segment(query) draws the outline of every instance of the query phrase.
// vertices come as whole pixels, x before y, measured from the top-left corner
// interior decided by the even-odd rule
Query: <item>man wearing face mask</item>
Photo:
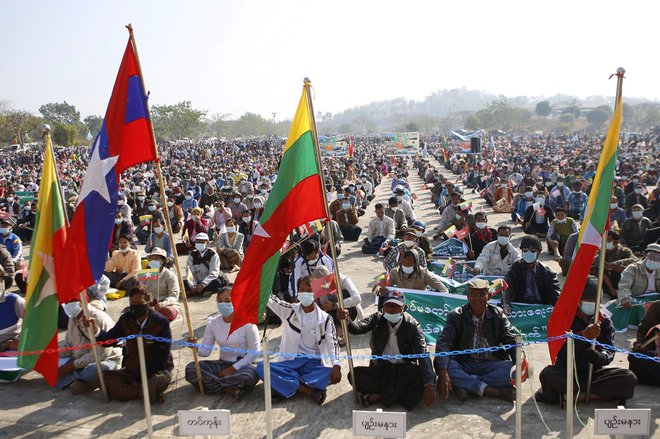
[[[439,292],[448,292],[447,288],[438,275],[434,274],[424,267],[420,267],[418,258],[420,254],[411,250],[406,250],[401,256],[399,260],[399,266],[389,271],[389,276],[388,287],[395,287],[404,289],[425,290],[430,287],[433,290]],[[382,309],[383,298],[387,293],[387,289],[381,286],[378,291],[379,299],[379,309]]]
[[[640,175],[636,174],[631,176],[630,182],[625,185],[624,192],[625,196],[628,196],[629,194],[633,194],[636,187],[636,185],[641,183],[641,179]]]
[[[378,402],[388,407],[398,403],[410,412],[422,399],[426,408],[435,402],[435,375],[430,357],[415,359],[372,360],[367,367],[354,367],[355,378],[349,375],[349,381],[356,387],[360,402],[365,408]],[[418,322],[406,312],[405,298],[403,293],[390,288],[385,294],[383,312],[377,312],[359,321],[348,320],[348,329],[351,334],[365,334],[371,332],[371,356],[426,354],[427,350],[424,335]],[[339,314],[341,319],[347,319],[348,311],[340,310]]]
[[[192,276],[192,282],[188,279],[184,280],[184,286],[188,295],[202,294],[209,291],[214,292],[229,283],[225,274],[220,271],[220,259],[217,253],[212,249],[207,247],[209,240],[207,233],[199,233],[195,238],[195,249],[188,255],[186,267]]]
[[[381,203],[377,203],[375,206],[376,217],[371,219],[368,227],[367,234],[362,247],[362,253],[369,254],[376,254],[384,242],[388,242],[393,239],[395,235],[394,222],[393,220],[385,215],[384,207]]]
[[[436,230],[438,231],[433,237],[433,239],[438,239],[445,230],[453,224],[456,219],[456,215],[460,215],[460,207],[459,207],[461,200],[460,194],[453,192],[450,196],[450,204],[447,205],[442,212],[440,220]]]
[[[135,228],[133,224],[130,219],[126,219],[120,211],[118,211],[115,216],[115,217],[112,235],[112,243],[110,247],[110,253],[119,248],[119,241],[122,236],[128,237],[131,248],[136,248],[133,243]]]
[[[220,350],[218,360],[204,360],[199,362],[204,391],[210,394],[225,393],[231,395],[235,401],[239,401],[245,391],[253,388],[259,380],[254,363],[257,357],[260,341],[256,324],[248,323],[230,333],[230,329],[234,316],[234,310],[231,300],[231,287],[227,286],[220,289],[216,296],[216,302],[218,315],[208,319],[208,323],[205,328],[202,344],[198,351],[199,357],[208,357],[212,352],[211,347],[216,345],[221,348],[225,348],[246,351],[251,351],[251,353],[238,353],[227,350]],[[199,383],[194,361],[186,364],[185,373],[186,380],[199,389]],[[197,343],[197,338],[190,337],[188,343]]]
[[[509,271],[505,276],[505,280],[509,287],[503,294],[503,302],[508,305],[512,302],[553,305],[557,302],[561,289],[555,272],[537,260],[542,250],[541,241],[534,236],[526,236],[521,240],[520,248],[522,255],[522,259],[514,262]]]
[[[410,202],[406,199],[404,186],[398,185],[395,189],[395,196],[397,197],[398,205],[403,212],[409,225],[413,223],[417,219],[413,208]]]
[[[625,205],[626,213],[631,214],[633,206],[637,205],[641,205],[644,209],[648,209],[648,201],[647,196],[643,195],[644,189],[643,185],[640,183],[633,185],[635,186],[633,192],[629,194],[625,197]]]
[[[187,221],[189,216],[191,212],[199,206],[197,200],[193,196],[193,191],[187,191],[184,196],[184,200],[183,200],[181,205],[184,215],[184,221]]]
[[[511,325],[501,308],[488,304],[489,295],[489,283],[483,279],[473,279],[468,282],[468,303],[450,312],[442,332],[438,337],[436,344],[436,352],[448,352],[456,350],[477,349],[506,344],[515,344],[515,335]],[[435,370],[438,376],[437,390],[444,398],[448,398],[449,391],[453,389],[459,401],[465,401],[469,393],[479,396],[497,397],[509,401],[515,400],[515,391],[511,386],[510,372],[515,356],[515,348],[507,351],[502,350],[449,357],[436,357],[434,361]]]
[[[418,241],[416,232],[412,227],[403,231],[403,242],[390,250],[384,260],[383,265],[387,272],[398,266],[398,262],[404,253],[409,250],[416,252],[418,256],[418,260],[420,267],[425,268],[427,267],[426,255],[424,251],[417,245]]]
[[[416,234],[417,240],[417,246],[422,249],[425,254],[426,259],[427,263],[432,262],[433,260],[432,247],[429,239],[424,236],[426,226],[424,222],[418,220],[412,223],[410,228],[414,230]]]
[[[248,209],[246,204],[242,202],[243,195],[237,192],[233,194],[232,202],[228,206],[232,213],[232,217],[237,221],[241,221],[242,213]]]
[[[82,318],[85,326],[91,326],[98,341],[114,340],[132,335],[144,334],[171,340],[172,336],[169,321],[159,313],[150,308],[151,299],[144,286],[138,286],[129,290],[129,311],[121,315],[115,326],[107,331],[101,330],[94,318]],[[142,397],[141,377],[137,342],[135,338],[126,341],[125,354],[121,369],[104,372],[104,378],[109,397],[124,401],[134,400]],[[154,403],[164,403],[164,392],[171,382],[171,372],[173,368],[173,362],[170,343],[145,340],[144,345],[148,388],[150,401]]]
[[[153,226],[153,222],[156,220],[160,221],[161,223],[165,221],[162,213],[159,208],[159,204],[154,200],[148,200],[146,204],[147,213],[144,215],[150,215],[152,218],[145,221],[141,221],[138,227],[137,236],[138,239],[141,244],[146,244],[151,234],[150,233]]]
[[[194,243],[197,235],[201,233],[206,234],[208,240],[208,226],[207,220],[202,217],[203,212],[201,208],[197,207],[192,210],[192,214],[188,220],[184,224],[182,232],[182,242],[176,244],[177,252],[180,255],[187,255],[195,248]]]
[[[14,266],[15,271],[20,270],[23,261],[22,246],[21,240],[17,235],[12,232],[13,225],[14,223],[12,217],[0,221],[0,244],[4,245],[4,246],[11,256]]]
[[[359,220],[357,211],[345,197],[341,204],[341,209],[335,213],[335,217],[343,236],[346,241],[357,241],[362,230],[358,225]]]
[[[511,227],[504,225],[498,226],[496,241],[486,244],[478,257],[473,269],[466,266],[471,273],[475,275],[480,274],[488,276],[505,276],[509,271],[514,262],[518,261],[522,256],[519,250],[510,243]]]
[[[319,405],[323,404],[327,396],[326,391],[328,385],[335,384],[341,381],[341,365],[335,327],[332,317],[316,306],[310,275],[299,278],[297,286],[299,303],[286,303],[271,294],[267,306],[282,320],[282,334],[279,352],[307,354],[313,356],[321,356],[321,358],[293,358],[283,355],[270,365],[271,383],[274,399],[279,400],[291,397],[299,392],[310,398]],[[264,376],[263,361],[257,364],[257,373],[262,380]]]
[[[302,255],[297,258],[294,263],[293,273],[289,280],[290,284],[289,289],[291,298],[297,296],[297,286],[300,278],[307,276],[311,276],[313,272],[317,267],[322,266],[328,267],[329,271],[334,272],[334,265],[331,257],[321,252],[319,242],[314,239],[308,239],[301,244],[301,249]]]
[[[567,215],[572,218],[576,220],[580,220],[583,218],[588,199],[588,197],[582,190],[582,181],[575,181],[572,186],[572,190],[571,194],[567,197]]]
[[[9,293],[4,286],[0,283],[0,352],[7,350],[17,350],[20,336],[25,308],[25,299],[17,294]]]
[[[69,387],[73,394],[80,394],[95,387],[95,383],[98,379],[95,359],[91,347],[72,350],[63,350],[59,352],[60,358],[70,358],[67,362],[59,367],[57,386],[60,390]],[[84,312],[78,299],[62,305],[65,312],[68,317],[68,324],[65,338],[60,347],[65,348],[87,345],[93,341],[89,339],[83,320]],[[116,370],[121,363],[122,356],[120,348],[99,346],[98,350],[101,370],[107,371]],[[113,327],[116,323],[106,313],[92,306],[87,306],[88,314],[94,319],[101,330],[106,331]]]
[[[631,308],[633,298],[642,294],[652,292],[660,292],[660,244],[654,243],[647,246],[645,258],[626,267],[621,274],[621,278],[619,282],[617,305],[621,305],[625,308]]]
[[[637,204],[632,207],[631,216],[622,224],[620,232],[623,244],[630,248],[636,253],[643,251],[642,245],[646,232],[653,227],[651,220],[644,216],[644,206]]]
[[[474,260],[478,258],[486,245],[497,240],[497,233],[495,229],[488,227],[487,222],[487,216],[485,212],[479,211],[474,214],[475,226],[476,230],[470,235],[471,248],[467,254],[467,260]]]
[[[173,256],[171,244],[169,234],[165,230],[163,225],[163,221],[159,219],[154,219],[152,225],[153,223],[153,232],[150,236],[145,247],[145,253],[151,253],[154,248],[158,248],[162,249],[166,252],[168,260],[172,260]]]
[[[614,360],[614,352],[581,340],[574,340],[575,358],[575,370],[576,378],[579,384],[574,386],[574,391],[581,390],[580,394],[576,402],[584,401],[586,397],[585,392],[588,376],[589,364],[593,364],[593,373],[590,400],[595,401],[599,400],[616,401],[617,405],[624,405],[625,401],[633,397],[637,379],[633,373],[626,369],[620,368],[604,368]],[[583,290],[580,303],[570,329],[574,333],[610,346],[614,345],[614,331],[610,319],[600,314],[598,323],[593,323],[595,311],[595,304],[598,287],[596,277],[589,276]],[[562,397],[566,392],[566,370],[567,366],[566,343],[558,354],[554,365],[548,366],[542,370],[539,376],[542,388],[535,393],[536,400],[551,404],[566,405]]]
[[[263,214],[264,208],[264,201],[262,197],[257,195],[254,199],[251,211],[252,216],[253,220],[258,222],[260,218]]]
[[[147,288],[147,292],[154,298],[154,308],[170,321],[174,320],[180,312],[179,305],[179,300],[180,288],[176,276],[166,265],[168,259],[165,251],[155,246],[152,251],[148,256],[148,268],[158,270],[158,275],[156,279],[148,279],[143,282]]]
[[[611,299],[616,299],[618,294],[618,288],[621,277],[621,273],[630,265],[634,263],[638,260],[629,248],[620,245],[620,234],[613,230],[609,230],[607,238],[605,258],[605,263],[603,275],[603,293]],[[597,275],[599,267],[600,253],[600,249],[595,255],[591,270],[591,275]]]
[[[545,193],[542,192],[537,194],[534,203],[527,208],[523,220],[523,229],[527,234],[534,235],[540,238],[545,238],[548,232],[550,223],[556,218],[554,212],[550,206],[546,204],[546,198]]]
[[[388,206],[385,210],[385,215],[393,219],[395,228],[395,238],[401,238],[404,230],[406,229],[406,220],[405,215],[402,210],[398,206],[398,201],[396,196],[394,196],[389,198],[388,202]]]
[[[624,209],[618,206],[618,201],[616,197],[612,195],[610,202],[609,219],[611,224],[617,223],[618,227],[620,228],[628,217]]]
[[[243,248],[245,252],[252,238],[255,226],[254,221],[249,210],[247,210],[242,213],[241,221],[238,226],[238,231],[244,236],[243,243]]]
[[[572,234],[578,232],[578,227],[576,222],[573,218],[567,217],[565,209],[560,207],[555,212],[556,218],[551,222],[547,233],[546,240],[548,248],[548,253],[553,255],[559,258],[564,252],[568,237]]]

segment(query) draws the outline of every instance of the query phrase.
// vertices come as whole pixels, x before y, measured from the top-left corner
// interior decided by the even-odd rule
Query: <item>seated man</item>
[[[23,260],[23,255],[21,239],[17,235],[12,232],[13,223],[13,219],[7,218],[0,221],[0,244],[3,244],[12,257],[15,271],[21,270],[21,264]]]
[[[341,287],[342,292],[343,306],[349,313],[350,318],[354,319],[358,316],[362,317],[363,313],[361,305],[361,299],[360,294],[350,277],[340,273]],[[339,308],[338,297],[336,290],[334,293],[322,296],[318,298],[317,303],[319,307],[333,317],[335,324],[339,324],[337,313]],[[327,278],[331,273],[327,267],[323,266],[319,266],[312,272],[312,279]],[[338,341],[341,339],[343,334],[339,334]]]
[[[129,236],[122,235],[118,242],[118,249],[113,251],[112,256],[106,263],[104,275],[110,280],[112,288],[128,291],[137,285],[137,272],[140,268],[140,256],[137,250],[130,248]]]
[[[613,230],[609,230],[607,239],[605,257],[605,263],[603,275],[603,292],[606,296],[603,300],[612,299],[616,299],[618,294],[618,288],[622,273],[626,267],[636,262],[637,259],[629,248],[620,245],[620,234]],[[600,250],[594,258],[591,270],[591,275],[597,275],[599,267],[600,255]]]
[[[404,186],[398,185],[395,188],[394,192],[397,198],[398,206],[403,212],[409,225],[413,223],[416,219],[416,217],[413,206],[412,207],[411,202],[406,199]]]
[[[561,258],[559,259],[558,263],[561,269],[562,276],[567,276],[570,266],[575,255],[574,255],[578,238],[579,238],[579,232],[571,234],[567,240],[564,251]]]
[[[327,397],[326,390],[328,385],[341,382],[341,366],[335,328],[332,317],[320,309],[316,304],[310,281],[310,275],[299,278],[297,287],[299,303],[288,304],[271,295],[267,306],[283,321],[280,352],[297,353],[320,356],[322,358],[293,358],[286,356],[280,356],[277,361],[270,364],[271,385],[274,393],[273,397],[279,400],[291,397],[299,392],[309,397],[320,406]],[[262,380],[264,376],[263,361],[257,364],[257,373]]]
[[[497,240],[497,232],[492,228],[488,227],[487,222],[487,216],[485,212],[479,211],[474,214],[475,226],[476,230],[471,234],[469,242],[471,247],[467,254],[467,260],[474,260],[478,258],[486,245]]]
[[[186,267],[193,278],[184,280],[184,286],[188,295],[202,294],[205,292],[215,292],[229,283],[225,274],[220,271],[220,260],[218,255],[213,249],[206,247],[209,241],[207,233],[198,233],[195,237],[195,249],[188,255]]]
[[[652,339],[659,331],[654,328],[660,324],[660,301],[656,301],[651,304],[638,327],[636,341],[633,345],[633,352],[641,353],[648,356],[654,357],[658,357],[658,341]],[[638,358],[630,354],[628,358],[630,370],[634,373],[638,380],[639,384],[655,386],[660,386],[660,363]]]
[[[505,277],[505,280],[509,287],[503,294],[503,303],[507,305],[513,302],[536,304],[549,304],[553,305],[557,302],[561,289],[555,272],[537,260],[542,250],[541,241],[535,236],[525,236],[521,241],[520,247],[522,254],[522,259],[515,262]]]
[[[447,288],[438,275],[431,272],[425,267],[421,267],[419,261],[419,254],[411,250],[405,250],[399,259],[399,266],[389,271],[389,279],[388,286],[394,286],[404,289],[425,290],[429,287],[435,291],[442,292],[448,292]],[[383,297],[387,291],[382,287],[379,292]]]
[[[212,352],[210,347],[217,345],[221,347],[253,352],[245,354],[220,350],[218,360],[210,360],[200,361],[203,387],[206,393],[225,393],[230,395],[238,402],[244,391],[253,388],[259,379],[256,373],[256,368],[253,363],[257,357],[256,353],[259,349],[259,336],[256,324],[248,323],[230,333],[230,328],[234,315],[234,311],[230,296],[232,288],[228,286],[222,288],[217,294],[216,299],[217,309],[219,314],[208,319],[208,323],[205,329],[201,347],[198,352],[200,357],[208,357]],[[199,388],[199,383],[194,361],[186,364],[185,373],[186,380],[194,386]],[[188,338],[189,343],[197,343],[197,338]]]
[[[566,243],[570,234],[578,232],[578,227],[577,223],[573,218],[567,217],[565,208],[561,207],[554,211],[556,217],[550,224],[546,238],[549,254],[559,257],[564,253]]]
[[[10,293],[0,284],[0,352],[7,350],[18,350],[19,339],[22,327],[23,317],[25,310],[25,299],[15,293]]]
[[[73,350],[60,350],[60,357],[66,357],[70,359],[66,363],[59,367],[57,387],[61,389],[68,387],[73,394],[80,394],[95,387],[98,377],[94,354],[91,347],[86,347]],[[91,342],[83,322],[84,312],[80,303],[77,299],[63,305],[63,309],[69,318],[65,338],[61,346],[65,348],[86,345]],[[98,351],[101,362],[100,367],[102,371],[116,370],[121,363],[122,356],[120,348],[99,346]],[[89,316],[94,318],[98,327],[104,331],[108,331],[115,324],[108,314],[92,306],[88,305]]]
[[[341,231],[346,241],[357,241],[362,230],[357,224],[359,223],[358,214],[356,208],[352,205],[348,199],[344,198],[341,204],[341,209],[336,212],[335,217]]]
[[[472,274],[476,275],[480,274],[488,276],[505,276],[509,271],[514,262],[518,261],[521,257],[520,251],[510,243],[511,227],[504,225],[500,225],[497,231],[497,240],[486,244],[478,257],[473,270],[466,266]]]
[[[148,268],[158,270],[158,276],[154,279],[148,279],[143,282],[147,289],[147,292],[154,298],[153,307],[171,322],[175,319],[180,312],[179,304],[180,286],[176,275],[166,266],[167,260],[167,255],[163,249],[154,246],[152,251],[148,256]]]
[[[407,225],[406,219],[403,210],[399,208],[398,203],[397,196],[389,197],[388,204],[388,208],[385,209],[385,215],[393,219],[395,228],[395,234],[396,238],[401,238],[404,230],[406,229]]]
[[[551,207],[545,203],[546,199],[544,192],[540,192],[536,195],[535,202],[526,209],[523,220],[523,229],[525,233],[542,238],[546,237],[548,233],[550,223],[555,219],[554,213]]]
[[[414,251],[418,253],[418,259],[420,267],[427,268],[427,262],[425,252],[418,245],[418,238],[415,230],[411,228],[405,230],[403,237],[404,241],[397,246],[398,247],[391,248],[384,260],[383,265],[386,271],[390,271],[398,265],[398,261],[404,252],[408,250]]]
[[[446,229],[450,227],[456,220],[458,215],[460,215],[460,210],[461,197],[458,192],[452,192],[450,196],[450,203],[443,209],[439,223],[437,227],[436,226],[437,232],[433,237],[433,239],[438,239]]]
[[[511,325],[501,309],[487,303],[489,298],[489,283],[483,279],[474,279],[468,282],[468,303],[449,312],[445,326],[436,343],[436,352],[448,352],[456,350],[477,349],[506,344],[515,344],[515,335]],[[435,357],[434,364],[438,379],[437,386],[440,393],[444,398],[448,398],[449,391],[453,388],[459,401],[467,400],[467,392],[480,396],[498,397],[511,402],[515,399],[515,391],[511,386],[510,372],[513,365],[512,358],[515,358],[515,348],[508,351],[503,350],[450,357]]]
[[[637,380],[634,374],[627,369],[617,368],[603,368],[614,360],[614,352],[598,346],[594,348],[591,343],[576,339],[574,343],[575,355],[575,373],[581,391],[578,401],[585,401],[587,384],[589,364],[593,364],[593,374],[590,400],[613,400],[620,404],[624,404],[626,400],[632,398]],[[570,329],[573,333],[580,334],[585,338],[609,345],[614,345],[614,331],[610,319],[601,315],[598,324],[592,323],[594,319],[596,297],[598,288],[596,278],[590,275],[582,293],[580,304]],[[536,394],[536,399],[551,404],[564,404],[561,398],[566,392],[567,372],[566,343],[558,353],[554,366],[546,366],[541,372],[539,377],[542,387]],[[573,387],[577,393],[578,385]]]
[[[384,207],[381,203],[377,203],[375,206],[376,217],[370,220],[364,244],[362,247],[362,252],[366,254],[376,254],[383,243],[394,239],[395,231],[394,221],[385,215]]]
[[[645,258],[634,263],[625,268],[621,275],[618,292],[617,304],[627,308],[632,307],[632,298],[648,292],[660,292],[660,244],[651,244],[647,247]]]
[[[381,403],[387,408],[399,402],[406,410],[411,411],[423,398],[426,408],[435,402],[435,377],[429,356],[417,359],[371,360],[368,367],[354,367],[355,378],[349,374],[349,380],[356,388],[360,402],[365,408],[374,403]],[[419,323],[405,312],[406,308],[404,294],[394,289],[385,294],[383,312],[376,312],[362,320],[355,322],[348,320],[348,329],[351,334],[363,334],[371,332],[371,356],[427,354],[425,338]],[[346,319],[349,313],[345,310],[340,317]]]
[[[632,207],[632,216],[626,219],[621,227],[620,231],[622,243],[623,244],[635,252],[639,252],[643,250],[641,246],[647,229],[651,229],[653,226],[651,220],[643,215],[644,209],[642,205],[637,204]]]
[[[129,290],[129,311],[121,315],[116,324],[108,331],[101,331],[94,318],[89,319],[83,318],[86,326],[91,325],[94,331],[97,341],[113,340],[122,337],[139,334],[146,334],[171,340],[172,336],[169,321],[159,313],[151,309],[150,304],[152,299],[143,286],[139,286]],[[134,400],[142,397],[141,377],[138,352],[137,339],[131,339],[126,342],[125,354],[121,369],[104,372],[104,377],[109,396],[120,401]],[[171,344],[167,342],[144,342],[149,395],[151,402],[164,403],[163,393],[171,382],[171,372],[173,368],[173,361],[171,353]]]
[[[415,232],[417,237],[417,243],[418,247],[422,249],[426,255],[426,259],[427,263],[433,261],[433,256],[431,243],[428,238],[424,236],[426,225],[423,221],[417,220],[409,227],[416,231]]]
[[[177,255],[186,255],[195,249],[195,239],[197,234],[201,233],[206,235],[208,241],[208,233],[207,235],[208,228],[206,220],[202,217],[203,211],[200,207],[196,207],[192,209],[192,214],[184,223],[182,233],[182,242],[177,244],[176,245]]]

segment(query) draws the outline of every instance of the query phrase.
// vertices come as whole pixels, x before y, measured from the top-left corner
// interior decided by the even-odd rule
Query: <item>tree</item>
[[[581,114],[581,110],[575,105],[565,107],[562,111],[562,114],[572,114],[575,119],[579,118]]]
[[[22,145],[26,143],[40,139],[42,134],[42,125],[45,121],[41,118],[35,116],[28,112],[16,110],[12,110],[5,113],[0,120],[0,140],[10,143],[17,143]]]
[[[104,120],[103,117],[95,115],[90,115],[84,118],[84,122],[86,127],[89,132],[94,137],[101,131],[102,125]],[[88,133],[82,133],[86,135]]]
[[[604,124],[612,115],[612,111],[609,106],[603,105],[605,106],[600,106],[593,109],[587,114],[587,119],[594,127],[598,127]]]
[[[78,145],[77,144],[78,137],[80,133],[79,127],[78,125],[64,124],[58,123],[53,127],[52,134],[53,141],[57,144],[65,147]]]
[[[221,138],[227,136],[229,128],[229,124],[228,120],[230,115],[227,113],[216,113],[211,116],[211,119],[208,123],[208,133],[213,137]]]
[[[405,127],[405,130],[408,132],[415,132],[420,130],[419,125],[415,122],[408,122]]]
[[[70,125],[80,125],[80,114],[73,105],[69,104],[65,101],[61,103],[50,103],[42,105],[39,110],[43,117],[49,124],[54,125],[58,123]]]
[[[481,124],[481,123],[478,116],[474,114],[470,114],[472,115],[468,115],[465,119],[464,128],[471,131],[478,130]]]
[[[549,116],[551,113],[552,108],[551,107],[549,101],[541,101],[536,104],[536,106],[535,111],[538,116],[545,117]]]
[[[573,127],[575,120],[574,116],[570,113],[565,113],[560,116],[560,131],[565,132],[570,132]]]
[[[203,120],[207,111],[193,109],[190,101],[183,101],[173,105],[164,105],[152,107],[153,113],[153,123],[156,136],[158,141],[166,140],[197,139],[201,138],[207,130],[207,127]]]

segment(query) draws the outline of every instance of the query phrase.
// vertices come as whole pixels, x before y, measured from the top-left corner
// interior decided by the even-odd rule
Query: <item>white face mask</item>
[[[153,229],[156,234],[160,234],[163,233],[163,227],[154,227],[154,229]]]
[[[505,183],[499,185],[501,186],[499,187],[503,188],[507,188],[507,184]]]
[[[413,240],[404,240],[404,245],[409,248],[413,247],[415,245],[415,241]]]
[[[75,317],[79,314],[82,309],[80,303],[80,302],[75,301],[77,302],[72,302],[66,303],[62,305],[63,309],[69,318],[74,317]]]
[[[564,186],[564,183],[562,182],[557,182],[557,186],[561,188],[562,187]]]
[[[236,204],[239,204],[241,201],[241,199],[239,198],[235,198],[233,199]]]
[[[9,228],[8,228],[2,227],[4,228],[0,228],[0,234],[5,235],[9,234],[10,231]]]
[[[612,250],[613,250],[615,245],[614,244],[613,242],[607,242],[606,245],[606,249],[611,251]]]
[[[457,220],[461,220],[462,218],[463,217],[459,214],[455,214],[455,219]]]
[[[566,223],[567,219],[566,221],[566,218],[562,218],[564,219],[556,219],[557,223],[562,224]]]
[[[191,196],[187,195],[185,197],[186,200],[190,200],[193,198]]]
[[[246,222],[246,224],[250,222],[251,221],[251,217],[243,217],[242,219],[245,224]]]
[[[311,305],[314,301],[314,293],[312,292],[299,292],[298,295],[298,299],[301,304],[306,307]]]
[[[483,222],[476,222],[475,224],[478,229],[485,229],[487,225],[487,223]]]
[[[138,196],[138,200],[141,201],[143,201],[147,198],[144,196]]]
[[[641,211],[633,211],[632,214],[632,216],[634,219],[638,219],[642,218],[643,212]]]
[[[118,199],[118,205],[120,206],[124,205],[124,200],[120,199],[119,201]]]
[[[640,188],[636,189],[633,191],[637,194],[642,194],[642,189]]]
[[[121,253],[126,254],[130,249],[128,246],[127,248],[119,249]]]
[[[148,209],[150,212],[154,212],[156,210],[156,206],[152,205],[150,205],[149,207],[148,205]]]
[[[235,227],[226,227],[227,234],[228,233],[235,233]]]
[[[161,266],[161,262],[156,260],[151,260],[150,262],[149,260],[148,267],[151,268],[155,268],[159,269]]]
[[[262,203],[256,202],[255,201],[254,206],[256,209],[260,209],[262,207]]]
[[[115,220],[115,224],[119,225],[122,224],[123,220],[122,218],[116,218]]]
[[[201,253],[202,251],[203,253],[206,248],[206,243],[195,243],[195,248]]]
[[[499,236],[497,238],[498,243],[503,246],[507,245],[509,242],[509,237]]]
[[[421,231],[416,231],[416,235],[417,237],[421,237],[423,236],[423,232]]]
[[[408,274],[412,274],[414,270],[414,265],[413,267],[401,266],[403,273]]]
[[[342,209],[344,210],[348,210],[350,207],[350,203],[342,203]]]
[[[545,197],[540,197],[536,198],[536,201],[541,205],[545,204]]]
[[[644,263],[647,269],[651,271],[658,270],[656,269],[660,268],[660,262],[650,260],[647,258]]]
[[[199,215],[193,215],[192,218],[194,222],[198,222],[200,218]]]
[[[533,192],[525,192],[525,197],[530,198],[534,197],[533,196]]]
[[[307,262],[309,265],[314,265],[318,262],[318,258],[314,258],[316,259],[308,259]]]
[[[580,307],[582,313],[588,316],[593,316],[595,312],[595,303],[593,302],[581,302]]]
[[[171,207],[175,204],[173,202],[169,202],[167,203],[168,207]]]
[[[618,204],[616,203],[611,203],[610,206],[611,209],[616,209],[618,206]]]

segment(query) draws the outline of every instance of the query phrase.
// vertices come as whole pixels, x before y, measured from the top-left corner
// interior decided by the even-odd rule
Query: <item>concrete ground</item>
[[[79,396],[49,387],[38,373],[31,372],[22,377],[18,383],[0,385],[0,405],[3,415],[0,419],[0,438],[93,437],[137,438],[147,436],[142,400],[124,403],[105,401],[100,390]],[[178,437],[177,410],[202,408],[231,410],[232,432],[236,438],[263,438],[266,434],[263,382],[259,384],[237,404],[229,396],[201,395],[184,380],[185,365],[193,360],[190,349],[174,346],[173,351],[175,366],[172,385],[165,394],[165,403],[152,406],[155,437]],[[460,403],[451,398],[447,400],[438,399],[432,407],[424,408],[421,404],[407,415],[408,438],[504,438],[513,436],[515,413],[513,404],[494,399],[470,397],[466,403]],[[287,401],[274,404],[272,412],[274,437],[299,438],[339,438],[352,437],[352,410],[361,409],[352,399],[351,387],[346,379],[349,364],[345,361],[342,367],[343,379],[339,384],[329,387],[326,403],[321,408],[304,397],[297,396]],[[523,386],[523,434],[525,438],[565,438],[565,409],[539,403],[538,411],[530,395],[539,388],[538,373],[550,361],[546,345],[534,345],[525,349],[531,366],[531,378]],[[362,294],[362,301],[366,315],[375,311],[371,289],[375,278],[383,272],[382,261],[378,258],[361,254],[359,243],[344,243],[339,261],[342,272],[350,276]],[[627,406],[633,408],[652,408],[651,437],[660,437],[660,409],[653,388],[640,386]],[[419,198],[416,210],[418,217],[427,222],[427,235],[431,236],[439,218],[419,178],[411,171],[411,183]],[[190,302],[192,324],[196,337],[201,337],[208,317],[216,312],[214,298],[194,298]],[[594,408],[609,408],[611,403],[580,404],[574,420],[575,437],[592,437]],[[354,354],[370,354],[367,335],[350,338]],[[173,338],[182,340],[189,336],[184,322],[179,319],[172,324]],[[110,303],[110,315],[116,319],[129,301],[125,298]],[[376,191],[376,200],[387,202],[390,180],[386,178]],[[619,347],[630,347],[635,331],[624,334],[617,334],[616,342]],[[279,345],[280,328],[269,329],[270,349],[276,351]],[[508,222],[508,214],[490,214],[488,222],[492,226]],[[618,353],[612,366],[627,367],[626,357]],[[360,218],[360,225],[365,228],[374,211],[370,207],[367,214]],[[470,191],[465,195],[473,201],[475,208],[484,204]],[[513,242],[518,244],[522,236],[521,227],[515,227]],[[540,259],[559,271],[558,265],[545,255]],[[357,361],[357,366],[367,362]]]

